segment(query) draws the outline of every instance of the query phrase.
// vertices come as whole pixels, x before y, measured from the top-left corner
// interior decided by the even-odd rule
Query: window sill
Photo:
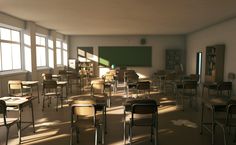
[[[53,68],[50,67],[39,67],[36,69],[40,71],[43,70],[49,70]]]
[[[29,72],[25,70],[13,70],[11,71],[6,71],[0,72],[0,77],[3,77],[15,75],[25,74]]]

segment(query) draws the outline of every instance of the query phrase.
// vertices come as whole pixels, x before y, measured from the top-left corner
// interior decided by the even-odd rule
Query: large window
[[[68,60],[68,51],[67,53],[68,48],[67,43],[63,42],[63,65],[67,66]]]
[[[15,30],[6,28],[0,27],[0,71],[12,70],[21,69],[21,56],[20,39],[20,31]]]
[[[49,39],[48,42],[48,63],[49,67],[54,68],[54,59],[53,46],[53,41]]]
[[[42,36],[36,35],[36,47],[37,63],[37,67],[47,66],[46,65],[46,38]]]
[[[63,65],[67,66],[68,56],[68,47],[67,43],[60,41],[62,40],[57,40],[56,43],[56,47],[57,61],[57,65]]]
[[[24,54],[25,66],[25,70],[30,71],[31,73],[32,69],[31,54],[31,39],[30,35],[24,34]]]
[[[62,65],[62,41],[61,40],[57,40],[56,43],[56,51],[57,61],[57,65]]]

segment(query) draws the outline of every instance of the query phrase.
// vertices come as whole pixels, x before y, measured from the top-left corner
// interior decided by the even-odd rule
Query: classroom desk
[[[218,97],[213,97],[215,98],[203,98],[202,103],[201,121],[201,128],[200,132],[202,135],[202,132],[203,128],[207,130],[207,131],[211,133],[212,143],[212,145],[214,144],[215,128],[215,113],[219,111],[224,112],[225,110],[225,106],[226,108],[227,103],[229,100]],[[208,108],[211,112],[211,121],[207,122],[204,121],[204,112],[205,108]],[[235,99],[233,98],[232,98],[230,99]]]
[[[7,110],[10,111],[18,111],[19,115],[18,118],[19,116],[19,129],[18,133],[19,137],[19,144],[21,144],[21,141],[22,131],[31,125],[33,125],[33,132],[35,133],[34,115],[33,107],[32,98],[19,97],[12,97],[6,96],[8,97],[1,97],[0,100],[4,100],[6,102]],[[24,107],[25,107],[28,106],[31,108],[32,121],[22,121],[22,111]],[[27,123],[28,125],[23,128],[22,129],[22,125],[23,123]]]
[[[40,103],[39,92],[39,85],[38,81],[22,81],[22,85],[25,86],[30,87],[31,91],[31,95],[33,91],[34,86],[35,87],[37,88],[37,91],[38,95],[37,93],[38,97],[37,95],[38,99],[38,103]]]

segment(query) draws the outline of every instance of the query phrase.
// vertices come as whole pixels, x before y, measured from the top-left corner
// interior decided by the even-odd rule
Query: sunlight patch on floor
[[[191,128],[197,128],[198,127],[196,123],[190,121],[188,120],[181,119],[177,120],[173,120],[171,121],[174,125],[179,126],[185,126]]]

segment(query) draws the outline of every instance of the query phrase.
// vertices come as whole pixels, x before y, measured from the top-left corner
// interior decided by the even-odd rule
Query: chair
[[[126,96],[129,97],[129,90],[131,89],[135,89],[136,91],[136,87],[139,77],[135,72],[130,70],[130,72],[125,72],[124,76],[125,82],[125,88]]]
[[[69,88],[70,88],[70,92],[72,93],[72,89],[73,85],[78,86],[79,84],[79,90],[81,94],[81,83],[79,75],[76,73],[70,73],[72,74],[68,74],[67,78],[68,77],[67,79]]]
[[[61,80],[63,81],[67,81],[68,77],[67,79],[67,74],[66,70],[59,70],[58,74],[61,75]]]
[[[142,94],[142,91],[145,96],[146,92],[149,98],[150,96],[150,89],[151,83],[148,81],[140,81],[142,82],[138,82],[136,87],[137,89],[137,97],[140,93],[141,92]]]
[[[92,96],[102,94],[102,95],[105,94],[105,81],[101,79],[97,80],[95,80],[91,81],[91,94]],[[107,97],[103,98],[106,99],[107,103],[107,106],[110,107],[111,105],[111,91],[109,88],[109,92],[107,96],[107,93],[105,96]]]
[[[234,103],[229,103],[226,108],[226,118],[219,118],[215,120],[216,124],[217,125],[222,129],[224,138],[224,145],[227,145],[228,143],[228,138],[229,136],[231,132],[231,127],[236,127],[236,102],[232,102]],[[233,141],[236,141],[236,132],[235,135],[235,140]],[[227,136],[227,130],[228,132],[228,137]]]
[[[152,142],[152,137],[154,133],[154,144],[157,145],[157,138],[158,122],[157,105],[156,101],[154,100],[144,100],[146,99],[142,100],[136,101],[131,104],[131,117],[129,123],[129,131],[130,145],[132,144],[133,131],[133,127],[138,126],[147,126],[151,127],[151,140]],[[147,116],[148,114],[148,118]],[[137,117],[138,116],[140,117]],[[143,117],[144,116],[146,117]]]
[[[28,96],[32,97],[32,95],[31,88],[27,86],[23,86],[22,81],[18,80],[9,80],[8,83],[8,92],[9,96],[13,96],[20,97]]]
[[[98,137],[99,137],[98,133],[101,132],[101,136],[102,144],[104,144],[104,130],[103,121],[97,119],[96,114],[96,102],[93,100],[78,100],[74,101],[71,107],[71,134],[70,143],[71,145],[73,144],[74,136],[74,132],[76,133],[77,141],[78,144],[79,142],[79,137],[80,129],[83,128],[89,129],[93,129],[95,130],[95,134],[94,143],[96,145],[98,144]],[[90,119],[91,123],[89,125],[89,121]]]
[[[197,81],[193,80],[184,80],[182,83],[183,88],[182,91],[181,96],[183,108],[184,111],[184,98],[186,98],[186,96],[189,100],[189,104],[191,107],[193,103],[193,99],[195,98],[196,108],[196,110],[198,106],[197,99]]]
[[[42,74],[43,80],[52,80],[52,74],[50,73],[44,73]]]
[[[175,82],[174,84],[175,80],[176,82],[177,76],[175,73],[170,73],[166,75],[164,83],[164,89],[165,93],[170,92],[174,93]],[[166,91],[169,89],[171,91]]]
[[[117,80],[116,82],[114,74],[111,74],[109,73],[104,75],[105,85],[105,89],[108,88],[110,93],[111,86],[113,88],[113,92],[116,92],[117,88]]]
[[[223,96],[225,93],[226,91],[226,95],[225,96],[229,98],[230,98],[232,89],[232,82],[220,82],[219,84],[218,82],[217,89],[217,93],[219,96]]]
[[[9,131],[10,127],[17,123],[18,130],[19,130],[18,119],[19,118],[7,118],[6,114],[7,115],[6,107],[7,108],[5,101],[1,100],[0,101],[0,115],[1,113],[3,117],[0,117],[0,127],[5,126],[7,130],[6,137],[6,145],[8,144]]]
[[[48,105],[49,107],[51,103],[51,97],[56,97],[57,102],[56,103],[56,110],[58,110],[58,99],[62,100],[61,101],[61,108],[63,103],[62,93],[60,89],[58,88],[57,83],[55,80],[44,80],[43,83],[43,93],[42,91],[43,97],[43,109],[42,109],[44,112],[45,100],[49,100]]]

